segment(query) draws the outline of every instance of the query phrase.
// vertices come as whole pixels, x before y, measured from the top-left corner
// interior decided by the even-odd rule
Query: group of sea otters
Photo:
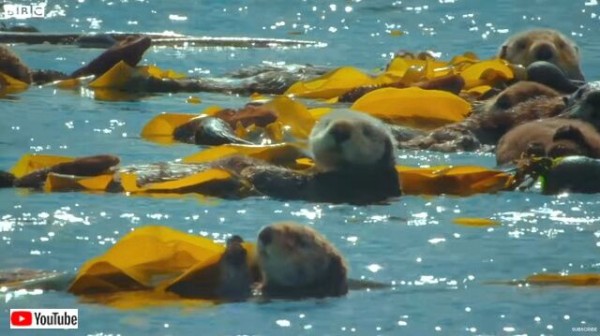
[[[395,149],[424,149],[442,151],[473,151],[494,148],[498,165],[510,164],[525,157],[554,158],[572,156],[600,159],[600,92],[593,83],[586,83],[580,66],[579,49],[574,42],[559,32],[549,29],[535,29],[510,36],[499,48],[498,57],[525,69],[526,78],[495,88],[480,101],[473,101],[473,113],[464,120],[426,132],[400,130],[363,112],[339,110],[325,115],[317,121],[310,134],[308,144],[314,167],[306,171],[298,171],[261,160],[238,155],[203,164],[163,164],[123,167],[120,171],[147,170],[140,184],[214,168],[224,169],[248,181],[257,194],[287,200],[296,199],[320,202],[367,204],[379,202],[402,195],[397,169]],[[259,232],[257,265],[248,265],[241,237],[234,236],[228,240],[226,250],[219,262],[219,284],[208,293],[192,284],[181,285],[170,290],[183,296],[217,298],[223,300],[238,300],[258,295],[265,297],[320,297],[345,295],[349,286],[346,262],[339,252],[319,233],[308,227],[290,223],[268,225]],[[91,75],[100,76],[121,60],[134,67],[151,44],[149,37],[132,36],[117,43],[91,62],[70,74],[47,70],[31,70],[6,46],[0,45],[0,72],[27,83],[43,84],[56,80]],[[296,80],[310,78],[324,73],[324,69],[315,67],[298,73],[279,72],[275,69],[261,72],[241,71],[235,76],[246,79],[235,84],[198,79],[148,79],[136,86],[137,90],[156,92],[200,91],[281,93]],[[0,173],[0,187],[41,188],[49,173],[83,176],[94,176],[110,171],[115,171],[115,183],[112,191],[119,191],[118,157],[110,155],[97,155],[55,165],[18,178],[7,172]],[[234,137],[222,137],[213,143],[202,132],[213,118],[184,125],[173,135],[186,141],[206,144],[247,143]],[[277,117],[261,108],[260,103],[253,103],[236,110],[228,110],[215,121],[229,125],[238,115],[256,115],[255,121],[266,118],[265,124]],[[560,180],[574,180],[575,185],[563,184],[555,190],[588,191],[578,179],[596,176],[598,172],[586,172],[584,165],[561,173]],[[426,89],[444,89],[458,94],[463,86],[453,78],[416,85]],[[208,185],[202,190],[192,191],[223,197],[226,186]],[[363,92],[355,91],[345,98],[354,99]]]

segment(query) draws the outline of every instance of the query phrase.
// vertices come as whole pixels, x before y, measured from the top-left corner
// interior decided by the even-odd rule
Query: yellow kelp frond
[[[371,76],[353,67],[341,67],[317,78],[307,81],[302,81],[294,83],[285,93],[285,95],[293,95],[299,97],[328,99],[336,97],[356,87],[377,84]]]
[[[315,122],[315,120],[312,115],[306,107],[306,106],[299,102],[291,99],[285,96],[278,96],[273,99],[263,106],[273,111],[277,114],[277,121],[281,123],[284,126],[289,127],[292,134],[298,138],[307,139],[312,128]]]
[[[180,274],[195,264],[215,257],[223,253],[225,247],[205,238],[194,236],[163,226],[146,226],[135,230],[124,237],[103,255],[87,261],[81,268],[68,291],[78,295],[117,292],[122,291],[148,289],[153,287],[153,282],[157,276],[172,274]]]
[[[106,191],[108,187],[113,180],[113,174],[108,174],[90,177],[81,177],[70,175],[66,175],[51,173],[48,175],[44,184],[44,191],[49,192],[72,191],[77,191],[81,190],[88,191]]]
[[[199,116],[195,114],[173,113],[161,113],[153,118],[146,124],[144,126],[141,133],[141,137],[148,139],[152,139],[164,137],[172,138],[174,130],[192,119]]]
[[[471,65],[467,67],[458,74],[465,80],[465,89],[468,90],[477,86],[488,85],[492,86],[499,81],[507,81],[514,78],[513,72],[506,61],[498,59],[479,62]]]
[[[432,90],[425,90],[415,87],[402,89],[392,88],[384,88],[376,90],[366,94],[355,102],[351,108],[355,110],[362,111],[381,119],[397,124],[407,125],[413,127],[430,129],[442,126],[446,124],[461,121],[470,113],[471,107],[469,103],[463,99],[453,94],[444,91]]]
[[[221,169],[207,169],[207,170],[188,176],[169,181],[150,183],[140,187],[137,183],[137,176],[133,173],[122,173],[120,176],[122,186],[125,192],[138,193],[180,193],[197,192],[202,189],[203,185],[210,183],[230,180],[236,178],[230,173]]]
[[[552,285],[575,286],[600,286],[600,274],[595,273],[573,274],[565,275],[561,274],[545,273],[541,273],[543,274],[538,274],[527,277],[525,281],[527,283],[537,285]]]
[[[19,178],[33,172],[37,170],[48,168],[54,165],[61,163],[74,161],[76,159],[72,157],[63,156],[40,154],[33,154],[29,153],[22,156],[19,160],[11,169],[11,173],[15,175],[15,177]]]
[[[181,73],[176,72],[173,70],[164,70],[154,65],[149,65],[147,66],[142,66],[138,67],[139,71],[144,74],[157,78],[162,79],[182,79],[186,78],[186,75]]]
[[[498,221],[486,218],[476,218],[462,217],[460,218],[455,218],[453,221],[455,224],[472,227],[482,227],[497,226],[501,224]]]
[[[9,93],[17,93],[26,90],[29,86],[28,84],[10,76],[0,71],[0,94],[4,92]]]
[[[93,81],[89,85],[90,88],[95,89],[121,89],[125,88],[132,78],[136,71],[136,68],[132,67],[123,61],[121,61],[118,63],[109,70]]]
[[[272,145],[245,145],[229,144],[212,147],[187,157],[183,158],[182,163],[202,163],[214,161],[220,159],[234,155],[243,155],[267,161],[280,163],[293,162],[298,158],[306,156],[302,148],[295,144],[287,143]]]
[[[512,180],[513,175],[500,171],[474,166],[467,166],[451,167],[451,166],[427,168],[415,168],[396,166],[400,176],[403,193],[415,195],[435,195],[446,194],[464,196],[480,193],[485,193],[496,192],[504,189]]]

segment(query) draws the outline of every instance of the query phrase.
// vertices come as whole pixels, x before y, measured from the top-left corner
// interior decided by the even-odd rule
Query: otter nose
[[[273,238],[273,229],[269,227],[265,227],[267,228],[262,229],[258,237],[259,241],[264,245],[269,245]]]
[[[341,143],[349,139],[351,135],[352,127],[347,123],[336,123],[330,128],[329,132],[333,137],[337,143]]]
[[[551,60],[554,56],[554,50],[552,46],[549,44],[545,43],[543,44],[537,45],[534,50],[534,56],[537,60],[544,61]]]

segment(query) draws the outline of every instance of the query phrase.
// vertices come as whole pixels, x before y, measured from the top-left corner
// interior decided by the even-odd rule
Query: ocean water
[[[596,195],[565,194],[545,197],[535,192],[507,192],[466,197],[402,197],[384,205],[362,207],[277,201],[262,198],[204,203],[194,198],[162,199],[76,193],[47,194],[6,189],[0,191],[0,268],[23,267],[75,272],[82,262],[103,252],[130,230],[147,224],[159,224],[219,239],[237,233],[252,241],[262,225],[283,220],[292,220],[314,226],[331,240],[349,260],[351,276],[396,284],[393,288],[374,291],[351,291],[346,297],[315,300],[235,303],[193,310],[176,307],[122,310],[80,302],[77,297],[60,292],[1,297],[0,335],[115,335],[493,335],[600,335],[600,296],[598,288],[554,287],[521,287],[491,284],[495,280],[522,279],[537,272],[600,273],[600,198]],[[446,58],[470,50],[483,57],[491,57],[506,37],[525,28],[555,27],[574,39],[581,47],[584,72],[588,79],[600,79],[600,8],[595,0],[480,1],[476,0],[402,1],[381,0],[277,1],[216,1],[48,0],[48,18],[25,21],[47,32],[138,31],[169,31],[200,36],[243,36],[304,39],[328,43],[325,48],[257,49],[208,48],[202,49],[151,48],[143,61],[193,75],[215,75],[264,61],[342,66],[351,65],[370,70],[382,67],[396,50],[434,50]],[[139,138],[141,127],[160,111],[195,113],[212,104],[236,108],[248,101],[248,97],[201,93],[202,105],[186,104],[187,93],[158,95],[131,102],[105,102],[92,99],[83,92],[35,88],[0,100],[0,169],[8,169],[26,152],[79,156],[106,152],[118,155],[125,164],[175,159],[198,151],[193,145],[161,146]],[[79,308],[79,331],[31,332],[8,330],[9,308]],[[81,50],[69,47],[17,45],[14,50],[33,68],[50,68],[69,72],[101,52],[96,49]],[[399,162],[411,165],[472,164],[494,167],[493,154],[444,154],[412,151],[399,153]],[[453,224],[455,217],[496,218],[502,225],[490,228],[472,228]],[[403,31],[399,37],[389,31]]]

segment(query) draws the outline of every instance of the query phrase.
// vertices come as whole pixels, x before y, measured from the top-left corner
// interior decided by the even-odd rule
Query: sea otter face
[[[520,64],[526,67],[532,63],[538,61],[546,61],[552,63],[561,69],[570,79],[579,80],[585,80],[580,68],[579,51],[575,43],[557,31],[549,29],[538,29],[524,32],[515,35],[509,38],[501,47],[498,56],[514,64]]]
[[[545,85],[534,82],[526,81],[520,81],[505,89],[489,102],[493,104],[487,108],[488,111],[506,111],[523,102],[536,97],[547,97],[551,98],[561,96],[558,92],[550,88]]]
[[[394,163],[393,142],[389,128],[381,121],[366,114],[347,110],[339,110],[324,116],[312,129],[309,140],[310,148],[317,166],[324,171],[338,170],[354,166],[378,166],[393,167]]]
[[[259,264],[263,273],[263,282],[265,290],[272,288],[288,288],[291,292],[295,289],[304,290],[308,287],[313,287],[318,291],[328,288],[334,288],[332,294],[345,294],[346,289],[346,266],[342,257],[332,244],[316,231],[309,227],[292,223],[278,223],[266,227],[261,230],[258,237],[258,254]],[[295,293],[287,293],[291,296]]]
[[[590,82],[579,89],[567,99],[567,116],[583,120],[588,122],[595,126],[598,129],[600,129],[600,82]]]

